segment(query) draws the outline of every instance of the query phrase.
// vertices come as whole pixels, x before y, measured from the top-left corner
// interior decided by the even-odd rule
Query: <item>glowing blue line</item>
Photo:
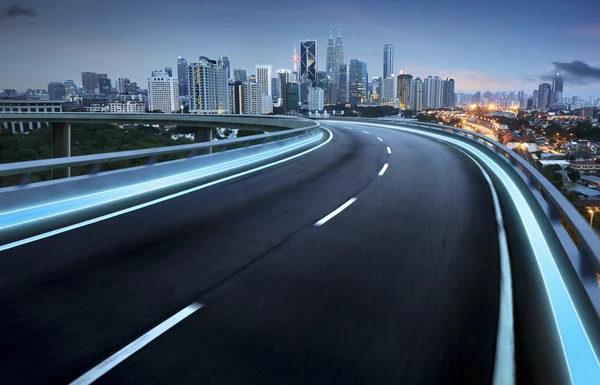
[[[518,209],[519,214],[523,222],[541,274],[551,306],[553,315],[558,332],[570,377],[573,384],[585,385],[597,382],[600,377],[600,363],[568,290],[541,229],[525,198],[514,182],[499,165],[476,148],[461,141],[437,134],[404,127],[397,127],[378,124],[360,123],[362,124],[412,132],[454,144],[468,151],[491,168],[509,190],[511,198]]]
[[[324,142],[312,148],[286,158],[249,170],[245,171],[229,176],[198,186],[176,193],[147,202],[95,218],[44,233],[21,240],[0,246],[0,251],[2,251],[23,245],[68,231],[72,230],[92,224],[121,215],[137,210],[205,188],[249,174],[292,160],[316,150],[328,144],[333,139],[333,133],[329,130],[324,128],[329,134],[329,138]],[[292,151],[291,149],[284,151],[286,152]]]

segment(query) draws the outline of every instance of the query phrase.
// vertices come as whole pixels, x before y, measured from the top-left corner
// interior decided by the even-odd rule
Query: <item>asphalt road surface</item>
[[[348,123],[325,123],[335,134],[330,144],[295,160],[117,217],[2,252],[0,264],[0,384],[68,384],[192,303],[205,305],[167,329],[140,350],[125,359],[94,382],[100,384],[487,384],[492,382],[498,318],[500,280],[498,242],[491,192],[478,167],[459,151],[431,139],[387,129]]]

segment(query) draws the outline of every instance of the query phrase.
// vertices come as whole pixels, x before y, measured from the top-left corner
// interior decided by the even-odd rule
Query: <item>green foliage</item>
[[[175,140],[171,139],[171,134],[155,127],[140,127],[123,129],[110,124],[73,124],[71,130],[71,152],[72,156],[84,155],[152,148],[193,143],[193,141],[184,139]],[[50,127],[43,127],[36,130],[31,131],[26,135],[14,134],[9,130],[0,130],[0,163],[17,162],[52,158],[52,135]],[[104,164],[101,169],[104,171],[144,164],[147,159],[135,159],[131,160]],[[50,179],[50,172],[32,174],[31,181],[33,182]],[[18,175],[13,177],[0,178],[0,186],[14,185],[18,179]],[[79,175],[87,172],[87,168],[76,168],[72,170],[72,175]],[[160,160],[176,159],[178,155],[163,156]]]
[[[563,186],[563,182],[562,175],[557,171],[561,171],[561,167],[557,165],[550,165],[552,166],[543,167],[541,170],[542,175],[548,179],[556,188],[561,189]]]
[[[587,122],[578,122],[576,126],[572,129],[574,136],[578,138],[585,139],[600,140],[600,127],[594,127],[591,123]]]
[[[581,178],[581,176],[580,172],[576,170],[571,167],[567,167],[565,170],[567,173],[571,181],[574,183],[578,182]]]

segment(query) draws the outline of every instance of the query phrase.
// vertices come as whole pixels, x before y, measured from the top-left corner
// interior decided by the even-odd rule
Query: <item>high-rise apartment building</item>
[[[48,91],[49,99],[52,100],[63,100],[66,96],[66,91],[64,83],[58,82],[52,82],[48,84]]]
[[[355,59],[352,59],[350,63],[349,74],[349,103],[353,105],[360,104],[358,103],[366,102],[367,98],[367,84],[368,80],[367,65],[366,63]]]
[[[414,100],[413,91],[413,79],[412,75],[408,74],[399,74],[397,80],[397,95],[399,102],[400,110],[409,110],[413,108],[413,98]]]
[[[442,107],[453,108],[456,106],[455,93],[454,94],[455,84],[454,79],[445,79],[443,82],[443,94]]]
[[[74,81],[72,80],[65,80],[63,83],[65,87],[65,91],[66,97],[73,97],[77,96],[77,87]]]
[[[271,98],[272,96],[272,65],[256,65],[256,83],[261,84],[263,93]]]
[[[385,44],[383,52],[383,79],[385,79],[394,73],[394,46],[391,44]]]
[[[185,58],[179,57],[177,61],[177,69],[178,87],[180,96],[187,96],[188,94],[189,83],[188,78],[188,63]]]
[[[256,83],[244,82],[236,82],[229,85],[231,91],[230,95],[231,105],[231,113],[235,114],[258,115],[262,114],[262,85]]]
[[[166,71],[153,71],[153,75],[148,80],[148,109],[151,111],[159,110],[165,113],[179,112],[179,94],[178,81],[167,73]]]
[[[82,77],[82,86],[87,94],[93,94],[95,93],[97,88],[98,88],[98,74],[94,72],[83,72],[81,73]]]
[[[443,83],[442,79],[437,76],[429,76],[423,80],[423,109],[437,109],[443,107]]]
[[[130,79],[126,78],[118,78],[116,81],[116,89],[118,93],[126,93],[130,91],[131,87],[131,83]]]
[[[563,78],[559,75],[561,74],[557,74],[555,78],[553,79],[552,88],[552,100],[551,104],[558,103],[562,103],[563,99]]]
[[[228,82],[226,68],[218,65],[217,61],[201,56],[198,63],[193,63],[188,66],[189,92],[190,113],[207,114],[216,114],[229,113],[230,109],[229,102]]]
[[[548,108],[552,101],[551,96],[552,98],[552,89],[550,84],[548,83],[543,83],[539,85],[537,98],[538,96],[537,108]]]
[[[418,77],[414,79],[413,86],[413,99],[412,97],[413,106],[415,111],[420,111],[424,109],[423,104],[424,97],[423,88],[423,81]]]
[[[233,71],[234,81],[237,82],[247,82],[248,80],[246,70],[242,69],[234,69]]]
[[[397,97],[397,88],[396,77],[392,74],[381,80],[381,86],[382,92],[379,96],[382,103],[387,103],[391,101]]]
[[[307,88],[316,87],[317,79],[317,42],[314,40],[305,40],[300,42],[300,84]],[[301,94],[300,96],[302,104],[307,104],[308,100],[308,96],[305,90],[301,89]]]

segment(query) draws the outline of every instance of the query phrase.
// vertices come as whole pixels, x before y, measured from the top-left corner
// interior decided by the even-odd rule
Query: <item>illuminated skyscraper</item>
[[[563,80],[560,74],[557,74],[555,78],[553,79],[552,88],[552,104],[555,103],[561,103],[562,101],[563,89]]]
[[[217,61],[201,56],[198,63],[191,63],[188,67],[188,78],[190,83],[189,90],[190,113],[209,114],[214,114],[229,113],[230,109],[229,102],[228,81],[225,68],[217,64]]]
[[[413,88],[413,96],[414,94],[413,101],[414,109],[415,111],[419,111],[423,109],[423,101],[424,97],[423,90],[423,84],[422,79],[418,77],[414,79]]]
[[[256,82],[262,85],[262,90],[263,94],[272,97],[272,65],[256,65]]]
[[[317,42],[313,40],[300,41],[300,77],[301,91],[300,98],[302,104],[308,104],[308,95],[307,88],[316,87],[317,83]]]
[[[349,94],[350,66],[346,64],[341,64],[339,67],[338,72],[337,91],[338,89],[337,98],[337,103],[341,103],[345,104],[349,102],[350,97]]]
[[[547,108],[551,103],[551,99],[552,89],[550,84],[548,83],[543,83],[539,85],[537,98],[538,96],[537,108]]]
[[[335,69],[335,46],[334,39],[331,31],[329,37],[328,41],[326,59],[326,72],[329,76],[333,76],[333,73]]]
[[[349,70],[349,103],[353,105],[360,104],[358,103],[366,102],[367,98],[367,80],[368,82],[367,63],[354,59],[352,59],[350,63]]]
[[[413,78],[411,74],[403,74],[398,75],[397,84],[397,96],[399,100],[400,108],[402,110],[407,110],[412,109],[413,105],[413,94],[412,90],[413,86]]]
[[[443,81],[443,96],[442,105],[443,107],[454,108],[456,104],[454,91],[455,85],[454,79],[447,79]]]

